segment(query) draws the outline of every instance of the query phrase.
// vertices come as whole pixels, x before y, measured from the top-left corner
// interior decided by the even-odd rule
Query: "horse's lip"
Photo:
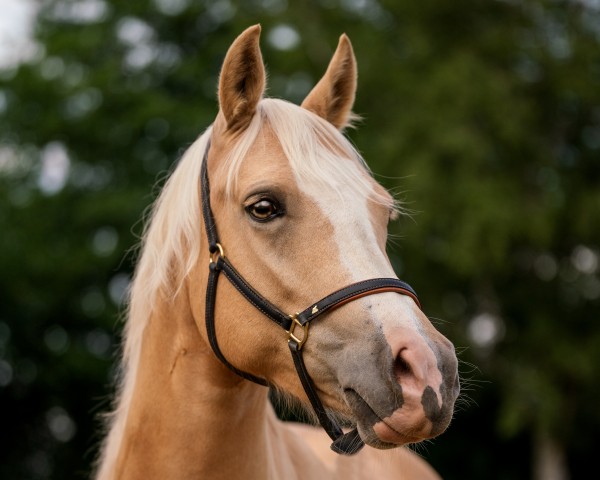
[[[402,434],[389,425],[357,391],[351,388],[345,388],[344,392],[347,402],[354,414],[359,432],[361,437],[365,443],[373,447],[381,449],[393,448],[398,446],[417,441],[417,439]],[[375,433],[374,427],[377,423],[379,434]]]

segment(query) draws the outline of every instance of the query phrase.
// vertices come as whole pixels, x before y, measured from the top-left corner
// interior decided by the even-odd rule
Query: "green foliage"
[[[459,348],[471,404],[458,413],[451,429],[431,445],[425,455],[446,478],[528,478],[530,469],[532,432],[545,431],[563,444],[573,478],[592,467],[594,434],[600,426],[600,417],[595,406],[600,395],[599,265],[600,243],[600,10],[591,2],[544,0],[525,2],[467,0],[418,2],[330,0],[289,2],[282,0],[224,1],[45,1],[36,28],[39,54],[17,68],[0,71],[0,201],[0,381],[2,478],[69,478],[88,476],[99,438],[95,414],[108,406],[120,333],[121,296],[132,271],[143,214],[183,150],[216,116],[216,83],[221,61],[232,39],[251,23],[263,24],[263,50],[269,73],[269,94],[299,102],[322,73],[342,31],[353,41],[359,65],[359,89],[355,111],[364,119],[350,135],[378,177],[389,188],[398,192],[411,213],[392,228],[400,238],[389,249],[398,273],[415,285],[430,316],[446,320],[438,326]]]

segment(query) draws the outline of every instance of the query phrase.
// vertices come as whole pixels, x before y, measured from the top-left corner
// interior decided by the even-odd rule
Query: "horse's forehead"
[[[248,154],[241,164],[238,179],[239,187],[243,189],[244,186],[254,184],[258,182],[271,182],[285,185],[289,188],[297,188],[295,177],[289,161],[285,154],[281,145],[275,134],[270,126],[264,125],[249,150]]]
[[[237,179],[237,183],[240,188],[256,183],[274,183],[297,189],[299,193],[310,197],[323,199],[327,202],[336,199],[336,210],[341,209],[340,200],[344,197],[344,201],[351,200],[363,203],[368,202],[370,196],[382,197],[390,196],[381,185],[373,181],[369,174],[358,164],[348,165],[353,161],[348,159],[343,147],[335,142],[327,142],[327,146],[323,145],[319,148],[330,150],[319,159],[324,163],[329,162],[327,166],[322,164],[316,167],[314,172],[305,166],[298,166],[294,167],[286,155],[279,139],[273,128],[266,122],[261,128],[240,166]],[[363,178],[364,182],[370,184],[370,188],[357,191],[350,185],[340,187],[336,174],[344,169],[355,169],[354,176]],[[340,164],[331,164],[333,159],[337,159]],[[302,162],[302,158],[296,158],[294,162]],[[317,139],[315,143],[321,143]]]
[[[340,243],[346,243],[348,235],[362,231],[359,238],[377,244],[377,240],[386,239],[388,210],[382,212],[381,205],[373,198],[385,198],[390,196],[383,187],[373,180],[363,167],[348,158],[344,158],[342,146],[331,143],[320,148],[330,148],[329,154],[322,157],[323,162],[339,161],[339,164],[328,165],[320,174],[327,178],[318,178],[319,173],[312,171],[307,174],[306,169],[299,168],[304,171],[301,175],[292,166],[274,130],[267,122],[261,128],[240,165],[236,182],[236,196],[244,196],[256,188],[278,187],[280,191],[286,191],[289,197],[298,201],[302,198],[309,200],[301,204],[305,206],[314,205],[338,232],[342,232],[337,239]],[[339,172],[343,169],[354,169],[354,175],[363,177],[363,188],[357,189],[351,185],[340,186]],[[301,157],[295,161],[302,161]],[[343,252],[346,255],[352,252]]]

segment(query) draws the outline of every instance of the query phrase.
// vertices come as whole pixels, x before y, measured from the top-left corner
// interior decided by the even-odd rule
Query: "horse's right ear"
[[[313,112],[331,123],[338,129],[343,129],[351,124],[353,119],[357,118],[352,112],[357,86],[357,68],[356,61],[351,43],[348,37],[344,33],[339,40],[338,46],[332,58],[325,74],[302,103],[302,107]]]
[[[256,107],[264,92],[266,80],[265,75],[265,70],[259,45],[261,27],[257,24],[247,29],[239,35],[230,47],[224,60],[219,79],[219,105],[227,123],[228,130],[234,131],[241,130],[247,127],[256,111]]]

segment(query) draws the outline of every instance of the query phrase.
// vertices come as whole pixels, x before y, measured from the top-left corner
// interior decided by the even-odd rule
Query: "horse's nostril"
[[[395,376],[399,381],[403,377],[412,374],[412,369],[409,363],[402,357],[402,353],[407,349],[403,348],[396,357],[394,364],[394,372]]]
[[[393,373],[398,383],[404,388],[413,388],[417,391],[420,391],[428,385],[433,385],[438,386],[441,382],[441,373],[437,367],[436,357],[427,344],[416,337],[408,340],[405,338],[396,344],[396,348],[392,347],[393,363]],[[408,334],[404,332],[404,338]]]

